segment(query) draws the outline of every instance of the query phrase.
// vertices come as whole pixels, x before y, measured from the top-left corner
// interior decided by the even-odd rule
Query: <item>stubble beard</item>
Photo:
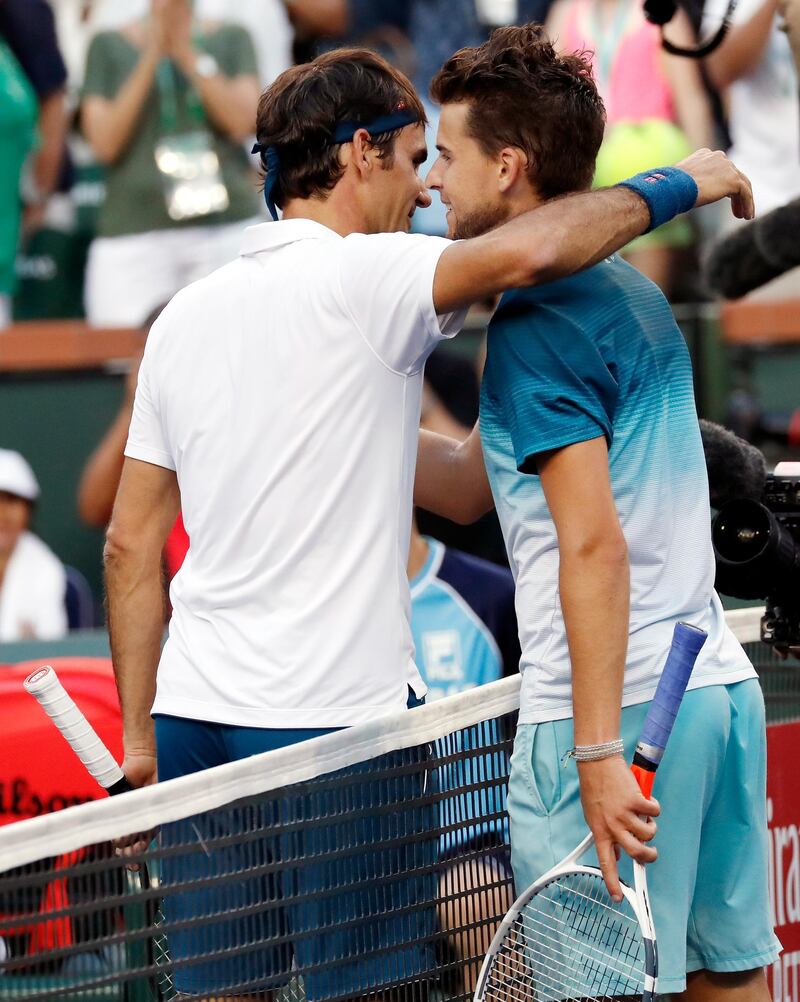
[[[459,218],[453,230],[452,239],[456,240],[467,239],[478,237],[501,225],[507,220],[507,214],[499,207],[483,208],[467,214]]]

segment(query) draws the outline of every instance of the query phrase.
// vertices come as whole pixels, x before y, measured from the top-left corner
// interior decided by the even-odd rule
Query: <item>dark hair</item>
[[[446,61],[431,83],[431,95],[439,104],[468,103],[467,129],[487,154],[495,155],[507,145],[524,151],[528,159],[528,176],[541,198],[551,198],[571,191],[587,189],[592,183],[597,153],[603,137],[606,113],[592,76],[591,67],[584,52],[559,56],[540,25],[498,28],[482,46],[463,48]]]
[[[339,49],[319,56],[311,63],[297,65],[285,71],[262,93],[258,108],[256,130],[258,142],[265,146],[275,146],[282,166],[272,195],[281,208],[291,198],[307,198],[330,191],[341,178],[344,169],[339,161],[339,145],[332,144],[335,127],[342,122],[369,122],[402,109],[418,113],[421,124],[426,122],[424,108],[410,81],[378,54],[365,49]],[[400,129],[371,138],[386,166],[391,166],[396,138]]]

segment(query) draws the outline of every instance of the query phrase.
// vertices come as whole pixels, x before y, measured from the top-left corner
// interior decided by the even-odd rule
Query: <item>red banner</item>
[[[38,816],[101,797],[105,795],[34,698],[23,689],[23,678],[40,665],[40,662],[0,667],[0,705],[3,711],[0,726],[0,825]],[[121,718],[111,663],[107,658],[60,658],[51,661],[66,689],[119,762],[122,753]]]
[[[782,956],[767,970],[774,1002],[800,1002],[800,723],[770,725],[768,729],[768,799],[770,886],[774,923],[783,947]]]

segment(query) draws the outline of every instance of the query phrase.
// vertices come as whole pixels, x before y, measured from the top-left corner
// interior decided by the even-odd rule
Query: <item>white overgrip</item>
[[[108,789],[125,777],[122,770],[83,714],[63,687],[53,668],[48,665],[40,668],[29,675],[23,684],[27,692],[34,696],[78,756],[88,771],[101,786]]]

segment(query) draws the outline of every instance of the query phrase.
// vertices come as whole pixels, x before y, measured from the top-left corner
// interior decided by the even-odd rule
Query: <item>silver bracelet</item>
[[[619,738],[611,741],[599,744],[583,746],[575,746],[567,753],[568,757],[572,757],[576,762],[585,762],[598,761],[624,753],[624,745],[622,739]]]

